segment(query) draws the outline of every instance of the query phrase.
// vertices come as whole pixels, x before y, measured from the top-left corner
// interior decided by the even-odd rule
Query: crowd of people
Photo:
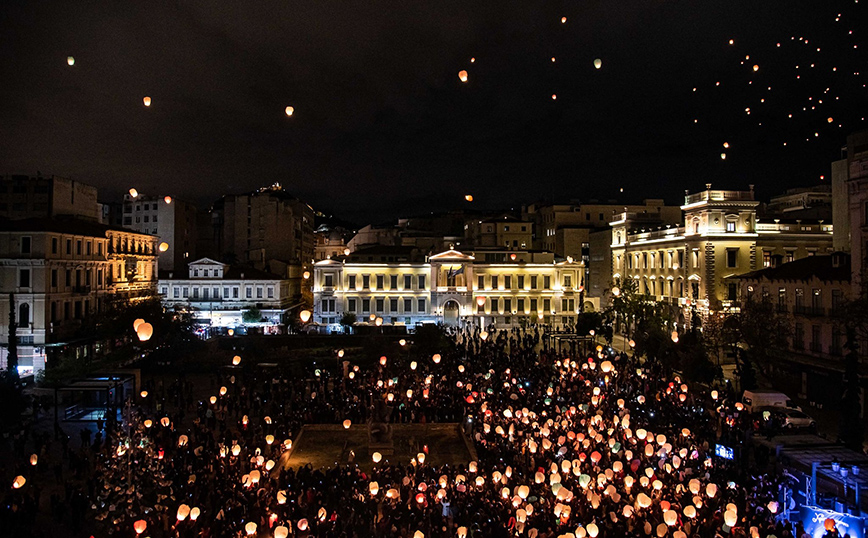
[[[468,328],[449,332],[450,343],[437,354],[418,354],[411,344],[371,365],[339,364],[337,368],[311,367],[306,376],[286,375],[243,367],[256,357],[239,357],[239,368],[213,375],[209,397],[195,401],[191,382],[144,387],[123,413],[124,420],[97,440],[83,439],[79,450],[63,447],[64,462],[50,462],[47,437],[36,440],[35,459],[21,450],[14,486],[6,492],[0,526],[23,536],[38,516],[41,482],[62,479],[64,463],[73,474],[64,497],[52,498],[53,516],[69,522],[70,536],[231,537],[493,537],[526,536],[530,538],[776,536],[802,538],[804,530],[787,522],[778,479],[745,457],[733,461],[714,456],[714,446],[723,439],[738,450],[744,424],[732,394],[689,386],[656,361],[594,344],[578,356],[548,349],[536,331]],[[287,466],[294,439],[304,423],[365,424],[375,408],[386,409],[386,422],[463,423],[479,459],[448,466],[423,449],[412,462],[358,454],[355,461],[322,468]]]

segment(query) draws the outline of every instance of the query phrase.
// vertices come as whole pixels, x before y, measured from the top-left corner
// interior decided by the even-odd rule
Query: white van
[[[745,390],[743,396],[743,402],[748,412],[754,412],[754,410],[764,407],[780,407],[785,408],[800,409],[786,394],[772,390]]]

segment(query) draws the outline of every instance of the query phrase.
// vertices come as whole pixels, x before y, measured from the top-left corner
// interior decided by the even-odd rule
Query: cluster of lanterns
[[[133,328],[141,342],[148,341],[152,337],[153,333],[153,327],[150,323],[146,323],[144,319],[139,318],[134,321]]]

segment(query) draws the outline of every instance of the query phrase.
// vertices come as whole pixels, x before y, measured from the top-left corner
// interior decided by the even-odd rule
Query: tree
[[[17,345],[17,336],[16,332],[17,328],[15,316],[15,306],[14,293],[9,293],[9,319],[8,332],[9,336],[8,341],[7,366],[7,377],[10,382],[17,386],[19,379]]]
[[[262,316],[261,311],[257,308],[254,307],[249,309],[242,312],[242,321],[245,323],[256,323],[262,321]]]
[[[791,325],[788,317],[778,312],[775,306],[767,296],[757,300],[749,296],[741,303],[739,312],[725,320],[723,329],[732,343],[744,351],[744,359],[751,362],[767,380],[771,378],[776,359],[781,351],[788,347],[788,340],[791,334]]]
[[[861,419],[861,388],[859,378],[859,368],[858,345],[856,341],[856,330],[852,327],[848,327],[846,344],[847,352],[844,358],[845,371],[844,376],[844,390],[841,403],[841,420],[839,437],[847,447],[860,453],[863,448],[863,423]]]
[[[345,332],[349,333],[351,328],[357,321],[357,317],[355,313],[351,312],[345,312],[340,319],[340,325],[345,328]]]

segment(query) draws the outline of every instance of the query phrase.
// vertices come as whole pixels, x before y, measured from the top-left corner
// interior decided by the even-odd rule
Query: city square
[[[460,537],[599,538],[864,538],[868,532],[868,453],[865,392],[868,387],[868,140],[865,44],[859,29],[866,8],[854,2],[646,2],[555,4],[265,2],[245,5],[206,1],[165,4],[9,3],[0,7],[7,25],[0,154],[0,523],[0,536],[118,538]]]

